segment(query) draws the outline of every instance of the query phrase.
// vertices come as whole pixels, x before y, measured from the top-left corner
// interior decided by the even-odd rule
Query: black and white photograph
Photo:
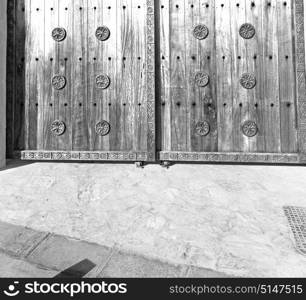
[[[0,298],[33,299],[83,299],[103,297],[143,299],[149,295],[162,299],[212,297],[259,297],[285,296],[291,298],[306,297],[306,126],[305,24],[306,4],[303,0],[0,0]]]

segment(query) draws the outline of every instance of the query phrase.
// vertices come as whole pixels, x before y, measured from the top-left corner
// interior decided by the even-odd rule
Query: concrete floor
[[[281,166],[206,165],[176,165],[167,170],[157,165],[150,165],[138,170],[132,165],[105,164],[51,163],[18,164],[11,162],[6,169],[0,171],[0,220],[13,224],[30,227],[36,230],[64,235],[143,256],[172,264],[190,265],[213,270],[233,276],[264,277],[306,277],[306,258],[296,252],[282,207],[286,205],[299,206],[306,206],[306,168]]]

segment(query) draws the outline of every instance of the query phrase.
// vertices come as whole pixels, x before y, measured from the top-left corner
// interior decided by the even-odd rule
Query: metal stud
[[[108,27],[104,26],[99,26],[101,27],[98,27],[95,34],[97,39],[100,41],[105,41],[109,39],[110,35],[110,31]]]
[[[64,40],[65,40],[67,34],[65,29],[61,27],[56,27],[58,28],[54,28],[52,32],[52,37],[55,41],[60,42]]]
[[[106,121],[101,121],[96,124],[95,129],[96,133],[101,136],[105,136],[109,134],[111,127],[110,129],[110,124]]]
[[[64,122],[63,121],[55,120],[56,121],[52,122],[50,129],[52,133],[56,136],[60,136],[64,134],[66,130],[66,126]]]
[[[195,76],[195,83],[200,87],[206,87],[209,83],[209,81],[210,79],[208,74],[204,72],[197,72]]]
[[[258,127],[256,123],[256,122],[249,120],[242,124],[242,131],[245,136],[250,138],[256,136],[258,132]]]
[[[242,75],[240,80],[240,84],[246,89],[253,89],[256,85],[257,81],[256,83],[256,77],[253,75],[249,73],[246,73]]]
[[[208,135],[210,132],[210,124],[206,121],[201,121],[196,124],[196,134],[199,136],[203,136],[203,137]]]
[[[52,84],[53,88],[57,90],[61,90],[61,89],[65,88],[66,84],[66,80],[65,76],[59,75],[55,75],[52,79]]]
[[[202,40],[207,38],[209,34],[209,30],[206,25],[202,24],[198,24],[200,25],[196,25],[193,30],[193,34],[196,39]]]
[[[246,23],[244,24],[240,27],[239,32],[240,36],[245,39],[250,39],[254,37],[256,33],[255,27],[252,24]]]
[[[110,79],[108,75],[104,74],[101,74],[96,77],[96,84],[97,88],[102,89],[107,89],[109,87],[110,83]]]

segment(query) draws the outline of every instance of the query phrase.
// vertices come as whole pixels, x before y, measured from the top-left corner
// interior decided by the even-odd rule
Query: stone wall
[[[6,139],[5,135],[6,121],[6,38],[7,34],[6,30],[6,26],[7,0],[1,0],[0,3],[0,168],[4,166],[5,162],[5,145]]]

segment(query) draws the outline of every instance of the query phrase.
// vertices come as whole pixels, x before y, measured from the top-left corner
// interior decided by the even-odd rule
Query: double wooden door
[[[303,0],[138,0],[25,0],[25,28],[26,34],[24,128],[22,158],[33,160],[64,160],[177,161],[253,162],[268,163],[300,163],[306,161],[306,116]]]

